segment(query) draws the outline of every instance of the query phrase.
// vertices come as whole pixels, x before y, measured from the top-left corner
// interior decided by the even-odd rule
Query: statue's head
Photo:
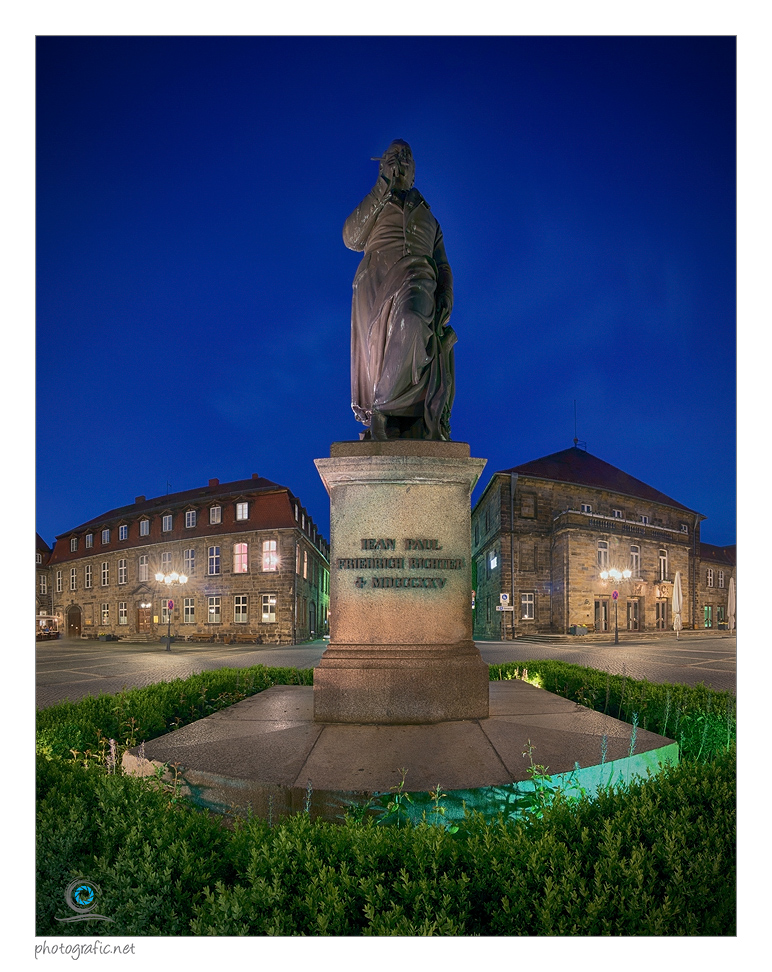
[[[415,178],[415,164],[411,149],[408,143],[400,139],[394,139],[381,157],[380,164],[381,173],[387,167],[399,170],[399,184],[401,188],[409,189],[413,186]]]

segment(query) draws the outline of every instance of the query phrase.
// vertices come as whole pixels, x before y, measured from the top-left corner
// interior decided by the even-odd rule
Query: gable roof
[[[620,493],[694,513],[690,508],[612,465],[575,446],[556,453],[501,471],[501,474],[517,474],[533,478],[588,486]]]
[[[719,546],[703,542],[700,542],[700,559],[725,564],[729,566],[736,566],[736,545]]]

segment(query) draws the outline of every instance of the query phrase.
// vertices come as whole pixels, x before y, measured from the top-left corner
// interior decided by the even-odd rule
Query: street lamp
[[[183,585],[187,583],[188,579],[187,575],[183,574],[178,574],[175,570],[167,574],[160,572],[155,574],[156,581],[165,583],[169,589],[177,585]],[[171,639],[171,635],[170,631],[172,611],[174,604],[173,600],[167,599],[167,606],[168,623],[167,634],[167,641],[166,650],[170,652]]]
[[[607,570],[601,571],[600,576],[602,580],[606,581],[610,578],[616,582],[623,580],[627,580],[632,576],[632,572],[629,568],[621,571],[615,568]],[[612,593],[612,598],[614,602],[615,612],[614,644],[618,645],[619,641],[618,636],[618,598],[619,592],[615,589]]]

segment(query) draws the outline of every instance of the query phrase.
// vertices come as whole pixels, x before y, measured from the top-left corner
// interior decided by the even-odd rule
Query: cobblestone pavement
[[[225,667],[246,667],[257,664],[305,668],[317,665],[328,642],[321,640],[287,647],[178,644],[167,653],[163,645],[85,642],[79,639],[63,639],[36,645],[36,706],[45,707],[67,699],[76,700],[90,694],[108,693],[189,676],[201,671]],[[489,664],[536,659],[555,659],[650,681],[696,685],[701,682],[715,689],[736,692],[736,636],[723,633],[684,632],[680,639],[639,637],[628,640],[620,635],[620,645],[598,640],[578,641],[567,636],[524,638],[511,642],[477,642],[484,660]]]

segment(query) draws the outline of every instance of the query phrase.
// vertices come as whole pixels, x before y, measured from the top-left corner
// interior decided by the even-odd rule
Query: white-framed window
[[[138,563],[138,580],[145,582],[149,580],[149,560],[148,555],[140,555]]]
[[[680,532],[684,533],[688,533],[688,524],[681,521],[680,526]]]
[[[183,623],[188,624],[195,623],[195,599],[192,597],[185,597],[183,603]]]
[[[63,588],[62,587],[62,570],[56,570],[56,583],[55,588],[57,593],[61,593]]]
[[[236,521],[248,519],[249,511],[249,503],[245,501],[236,503]]]
[[[128,525],[119,525],[119,540],[124,541],[128,539]]]
[[[139,536],[149,536],[149,530],[150,522],[148,518],[144,518],[139,521]]]
[[[531,592],[523,592],[521,595],[521,618],[524,620],[533,620],[535,617],[535,594]]]
[[[668,553],[666,549],[660,549],[658,557],[659,563],[659,580],[667,580],[668,576]]]
[[[299,512],[297,502],[294,507],[294,511],[296,523],[299,519]]]
[[[592,506],[589,504],[581,504],[581,512],[587,514],[591,514],[592,512]]]
[[[304,532],[305,531],[306,525],[306,518],[304,513],[301,513],[301,528]]]
[[[87,564],[84,569],[84,587],[87,589],[91,589],[93,585],[93,575],[92,566],[89,564]]]
[[[173,525],[173,519],[172,514],[164,514],[162,518],[162,532],[171,532]]]
[[[277,539],[263,541],[262,546],[262,567],[263,571],[276,571],[278,567]]]
[[[645,525],[649,525],[649,516],[647,515],[640,515],[640,522]]]
[[[214,505],[209,508],[209,520],[210,524],[217,524],[221,523],[222,515],[222,509],[220,505]]]
[[[120,559],[118,562],[118,583],[119,585],[127,583],[127,559]]]
[[[712,588],[714,585],[714,573],[713,568],[707,568],[706,583],[708,587]]]
[[[127,602],[118,602],[118,625],[128,625],[128,617]]]
[[[171,552],[162,552],[161,557],[161,571],[164,575],[171,573],[172,569],[172,556]]]
[[[36,554],[36,564],[42,564],[42,555],[39,551]]]
[[[640,577],[640,546],[636,544],[630,545],[630,569],[633,577]]]
[[[170,608],[169,605],[171,600],[173,604],[173,599],[161,599],[161,623],[168,625],[170,618]]]
[[[101,586],[109,586],[109,562],[102,562],[101,567]]]
[[[188,529],[196,527],[197,515],[197,510],[187,510],[185,514],[185,528]]]
[[[623,511],[620,509],[615,509],[612,509],[612,516],[615,518],[623,518]]]
[[[276,623],[276,615],[277,595],[274,593],[262,595],[262,613],[261,615],[263,623]]]
[[[220,546],[210,546],[208,549],[208,575],[219,575],[221,571],[220,550]]]
[[[208,599],[208,623],[221,623],[221,600],[220,596],[210,596]]]
[[[725,574],[723,570],[718,570],[717,585],[719,589],[723,589],[725,586],[724,579],[725,581]]]
[[[109,625],[109,602],[101,602],[101,625]]]
[[[304,549],[303,556],[303,575],[304,579],[308,579],[308,551]]]
[[[188,548],[184,550],[183,557],[183,569],[185,574],[190,577],[195,574],[196,559],[195,552],[195,548]]]
[[[238,543],[233,545],[233,573],[248,573],[248,547],[247,543]]]
[[[602,569],[608,569],[609,563],[609,545],[607,541],[603,540],[597,540],[597,559],[598,567]]]
[[[234,623],[247,623],[248,619],[248,595],[234,595]]]
[[[93,548],[93,541],[94,537],[93,533],[89,533],[85,535],[85,548]]]
[[[101,535],[101,541],[102,545],[106,545],[110,543],[110,530],[111,529],[107,528],[102,530]]]
[[[77,571],[75,567],[70,569],[70,580],[69,587],[70,591],[75,591],[77,588]]]
[[[296,574],[300,576],[301,566],[301,551],[300,544],[296,544]]]
[[[47,595],[47,578],[45,574],[41,574],[39,577],[39,591],[41,595]]]
[[[70,539],[70,551],[73,552],[77,551],[78,547],[78,537],[74,537]]]

